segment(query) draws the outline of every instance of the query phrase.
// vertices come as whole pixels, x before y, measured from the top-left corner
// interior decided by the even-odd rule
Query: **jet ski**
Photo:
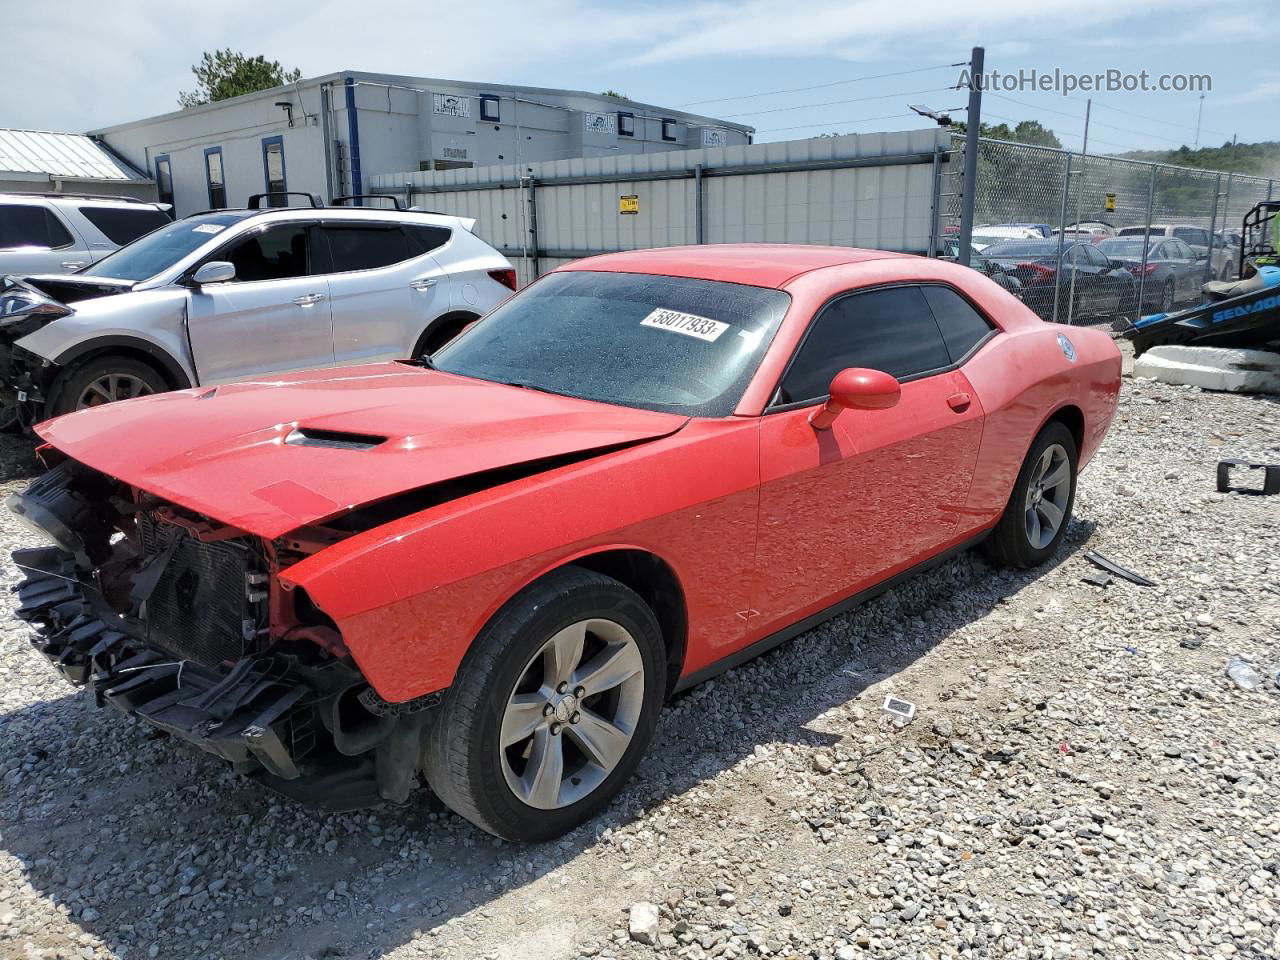
[[[1213,281],[1202,285],[1205,302],[1180,312],[1148,314],[1135,322],[1118,321],[1114,329],[1133,343],[1135,355],[1140,355],[1154,345],[1189,345],[1241,348],[1280,349],[1280,266],[1257,265],[1253,274],[1247,278],[1235,281]]]

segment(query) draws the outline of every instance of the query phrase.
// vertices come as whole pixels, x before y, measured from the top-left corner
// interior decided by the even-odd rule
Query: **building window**
[[[227,205],[222,153],[221,147],[211,147],[205,150],[206,179],[207,183],[209,204],[211,209],[224,209]]]
[[[500,122],[500,97],[491,95],[483,95],[479,97],[480,107],[480,117],[482,121],[495,123]]]
[[[265,191],[270,194],[283,193],[287,190],[282,136],[279,135],[262,139]],[[268,206],[287,206],[287,196],[270,196],[266,198]]]
[[[635,133],[635,119],[633,113],[620,111],[617,115],[618,132],[619,136],[634,137]]]
[[[170,159],[168,155],[158,155],[155,159],[154,167],[158,193],[158,198],[160,202],[172,205],[174,201],[173,183]]]
[[[669,119],[663,119],[661,123],[661,132],[662,140],[674,143],[677,139],[676,132],[676,121]]]

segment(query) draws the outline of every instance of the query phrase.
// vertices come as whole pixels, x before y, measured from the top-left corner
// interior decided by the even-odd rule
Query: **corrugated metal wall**
[[[594,253],[691,243],[760,242],[816,243],[925,253],[939,238],[938,184],[951,144],[943,131],[922,130],[894,133],[866,134],[654,154],[567,160],[373,176],[373,191],[406,198],[418,207],[477,219],[476,232],[514,260],[524,282],[567,261]],[[620,212],[621,197],[635,197],[636,213]]]

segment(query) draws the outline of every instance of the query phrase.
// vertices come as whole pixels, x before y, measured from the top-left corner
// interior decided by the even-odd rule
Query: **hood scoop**
[[[387,441],[389,437],[383,436],[309,427],[297,427],[287,435],[284,442],[289,445],[324,448],[355,450],[361,451],[373,449]]]

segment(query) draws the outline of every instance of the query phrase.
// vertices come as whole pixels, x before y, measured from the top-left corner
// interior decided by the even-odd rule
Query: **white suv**
[[[474,220],[424,212],[351,207],[281,207],[259,210],[253,197],[250,209],[208,211],[168,224],[73,275],[6,277],[0,287],[0,400],[26,425],[48,416],[145,394],[299,370],[421,356],[432,352],[514,292],[517,275],[507,259],[471,232]]]
[[[170,205],[129,199],[66,194],[0,194],[0,274],[67,273],[86,267],[122,246],[172,221]]]

